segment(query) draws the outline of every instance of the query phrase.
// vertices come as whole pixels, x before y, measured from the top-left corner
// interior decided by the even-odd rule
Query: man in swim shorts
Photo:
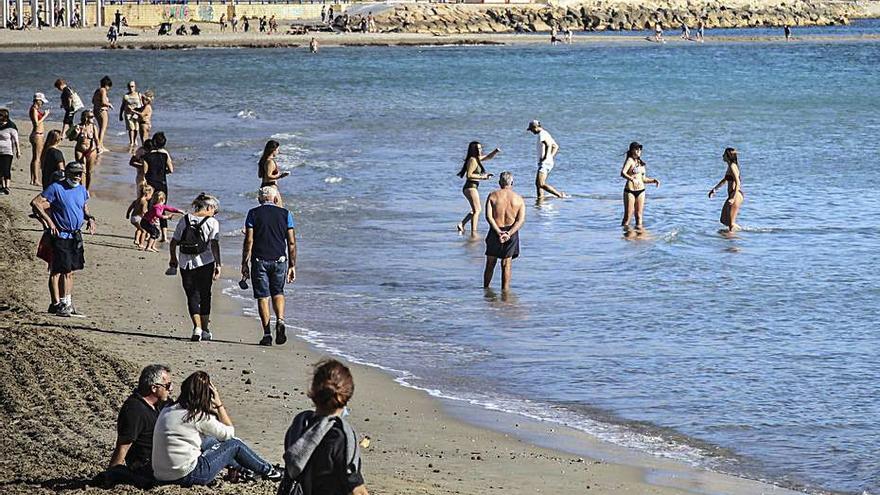
[[[497,261],[501,258],[502,272],[502,291],[508,291],[510,286],[511,268],[512,260],[519,256],[519,238],[518,233],[525,221],[525,208],[523,198],[513,190],[513,176],[508,170],[500,174],[499,183],[500,189],[489,194],[485,207],[487,221],[491,227],[486,237],[486,265],[484,273],[484,288],[488,288],[491,283]]]
[[[538,120],[534,120],[529,123],[527,130],[538,136],[537,147],[537,153],[538,167],[535,180],[536,192],[538,201],[542,200],[544,196],[544,190],[559,198],[568,197],[565,193],[557,190],[552,186],[546,183],[547,178],[554,166],[555,162],[555,157],[558,152],[559,147],[554,139],[549,132],[544,129]]]

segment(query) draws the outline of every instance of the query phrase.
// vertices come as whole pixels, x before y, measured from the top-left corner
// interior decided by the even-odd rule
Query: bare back
[[[511,189],[507,188],[503,188],[492,192],[488,197],[487,201],[492,217],[497,225],[501,228],[513,226],[524,213],[525,208],[523,198]]]

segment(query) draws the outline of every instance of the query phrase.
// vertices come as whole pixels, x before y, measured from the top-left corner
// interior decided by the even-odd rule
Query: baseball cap
[[[36,92],[34,95],[33,99],[41,101],[45,103],[49,103],[43,92]]]
[[[528,125],[527,131],[528,130],[532,130],[532,129],[540,127],[541,125],[540,121],[536,120],[532,120]]]
[[[84,172],[84,167],[81,163],[74,161],[68,163],[65,167],[65,173],[73,173]]]

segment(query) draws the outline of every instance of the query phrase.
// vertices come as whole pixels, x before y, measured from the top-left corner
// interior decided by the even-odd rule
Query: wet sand
[[[306,50],[312,37],[318,40],[320,47],[393,46],[495,45],[532,45],[549,43],[549,34],[456,34],[452,35],[403,33],[315,33],[304,35],[269,35],[257,32],[242,33],[220,32],[216,25],[199,24],[203,29],[201,36],[158,36],[155,30],[127,29],[138,36],[124,36],[119,38],[118,49],[182,49],[205,48],[297,48]],[[65,29],[21,31],[0,30],[0,51],[66,50],[109,49],[105,36],[105,28]],[[580,34],[574,37],[573,44],[647,44],[645,37],[653,34],[645,31],[643,36],[628,34]],[[878,35],[802,35],[795,31],[795,41],[820,43],[835,42],[875,42],[880,40]],[[706,38],[705,43],[760,43],[785,42],[781,28],[778,36],[711,36]],[[680,38],[676,29],[667,32],[666,44],[673,45],[691,43]]]
[[[114,184],[102,177],[102,170],[127,170],[127,155],[116,142],[112,152],[102,155],[89,208],[98,219],[98,234],[86,237],[86,269],[76,275],[74,303],[88,317],[67,319],[46,315],[45,264],[33,256],[40,232],[35,221],[27,218],[29,201],[39,190],[26,185],[29,148],[13,166],[13,194],[0,197],[0,349],[0,409],[6,418],[0,425],[0,493],[47,493],[70,488],[76,493],[143,493],[124,486],[108,492],[87,486],[87,481],[106,465],[115,439],[115,413],[133,386],[141,366],[158,361],[172,366],[176,385],[195,369],[209,372],[218,386],[236,427],[237,434],[274,463],[281,461],[283,435],[296,412],[310,406],[304,394],[312,365],[322,355],[295,337],[285,345],[267,348],[256,345],[261,331],[254,319],[242,316],[237,302],[220,294],[220,289],[236,280],[240,246],[238,238],[223,244],[225,278],[215,290],[212,328],[215,342],[189,343],[190,326],[178,276],[166,276],[167,246],[159,253],[141,253],[132,246],[130,226],[123,216],[133,186]],[[581,432],[455,404],[453,415],[444,404],[419,391],[403,388],[379,370],[354,364],[356,390],[352,404],[352,422],[360,436],[370,436],[371,444],[364,452],[364,474],[372,494],[592,493],[641,494],[708,493],[747,494],[794,492],[768,485],[703,471],[604,444]],[[267,482],[248,485],[221,484],[216,490],[163,487],[149,493],[275,493],[275,487]],[[524,437],[534,438],[537,443],[593,453],[591,459],[526,443]],[[296,300],[288,301],[288,324],[296,324]],[[72,156],[72,149],[64,147],[65,156]]]

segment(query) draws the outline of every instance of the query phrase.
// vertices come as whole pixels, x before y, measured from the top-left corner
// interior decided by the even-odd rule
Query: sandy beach
[[[216,24],[200,24],[203,30],[200,36],[158,36],[154,30],[127,29],[138,36],[120,36],[117,49],[149,49],[153,50],[207,48],[297,48],[306,50],[312,37],[316,38],[321,47],[397,46],[492,45],[529,45],[548,44],[549,35],[539,34],[475,34],[363,33],[331,33],[323,32],[304,35],[268,35],[256,32],[221,33]],[[0,50],[4,51],[45,50],[43,51],[109,49],[105,37],[106,29],[100,28],[82,29],[57,29],[50,31],[18,31],[0,30]],[[574,44],[648,44],[643,36],[628,34],[591,33],[574,36]],[[785,42],[781,28],[778,36],[757,35],[753,36],[708,36],[705,43],[756,43]],[[877,42],[880,36],[870,35],[802,36],[796,33],[797,41],[817,43],[838,42]],[[690,44],[677,36],[677,32],[670,32],[666,39],[668,45]]]
[[[322,355],[297,338],[285,345],[267,348],[256,345],[260,331],[253,319],[242,316],[238,303],[219,293],[237,276],[238,239],[223,243],[225,281],[215,286],[214,343],[190,344],[185,301],[178,276],[166,276],[167,246],[158,254],[139,253],[131,243],[131,227],[123,216],[131,186],[110,183],[102,174],[114,170],[126,172],[128,156],[117,142],[100,158],[90,208],[98,220],[98,234],[86,237],[86,269],[77,273],[74,300],[86,318],[64,319],[46,315],[45,265],[33,255],[40,232],[35,221],[27,218],[29,201],[39,190],[26,184],[29,149],[24,141],[21,160],[14,161],[12,195],[0,197],[0,265],[2,359],[0,363],[0,407],[5,417],[0,432],[2,493],[50,493],[64,488],[80,493],[139,493],[123,486],[109,492],[88,487],[88,481],[106,465],[115,439],[115,415],[143,366],[157,361],[171,365],[176,384],[194,370],[206,370],[220,387],[239,436],[273,462],[280,462],[282,437],[294,413],[311,406],[304,393],[312,364]],[[369,436],[371,443],[364,453],[365,478],[372,494],[591,493],[621,494],[724,493],[728,494],[795,493],[782,488],[700,470],[604,444],[580,432],[436,400],[422,392],[402,387],[378,369],[354,365],[356,392],[351,406],[353,423],[360,436]],[[217,489],[159,488],[150,493],[274,493],[275,487],[265,482],[249,485],[220,484]],[[592,459],[538,446],[521,439],[529,437],[545,445],[594,452]],[[296,322],[296,301],[289,301],[288,322]]]

